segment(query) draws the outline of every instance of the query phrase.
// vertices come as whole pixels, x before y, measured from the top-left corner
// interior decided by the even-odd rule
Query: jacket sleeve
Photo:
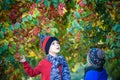
[[[34,68],[31,67],[27,61],[23,63],[22,64],[25,71],[29,76],[33,77],[41,73],[42,69],[42,64],[40,63]]]

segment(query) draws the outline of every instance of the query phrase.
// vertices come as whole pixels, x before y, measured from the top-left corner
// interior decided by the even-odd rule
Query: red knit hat
[[[47,55],[49,53],[49,49],[52,42],[55,40],[60,41],[55,37],[47,36],[45,37],[44,35],[38,34],[39,38],[40,36],[41,41],[41,45],[42,49],[46,52]]]

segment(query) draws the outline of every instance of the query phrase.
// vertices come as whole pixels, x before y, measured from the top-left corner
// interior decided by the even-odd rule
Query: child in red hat
[[[64,57],[59,54],[60,51],[60,47],[59,40],[55,37],[48,36],[44,37],[43,35],[39,35],[39,36],[41,39],[42,48],[45,52],[46,54],[46,58],[40,61],[38,65],[34,68],[32,68],[26,60],[25,56],[22,57],[22,59],[20,59],[20,61],[23,65],[25,71],[29,76],[33,77],[39,74],[41,74],[41,79],[44,80],[71,80],[70,75],[70,73],[68,65]]]

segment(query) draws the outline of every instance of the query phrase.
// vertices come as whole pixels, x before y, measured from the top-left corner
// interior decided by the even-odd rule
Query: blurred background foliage
[[[14,54],[20,53],[22,56],[23,54],[26,56],[32,67],[35,67],[38,63],[45,55],[40,46],[40,39],[38,38],[38,34],[40,33],[46,35],[46,34],[50,34],[51,36],[55,36],[60,39],[61,50],[60,54],[61,54],[65,57],[68,62],[71,72],[71,76],[72,80],[83,80],[84,74],[84,67],[86,63],[86,55],[88,50],[93,47],[97,47],[102,49],[105,50],[106,56],[106,61],[105,66],[109,75],[109,80],[119,80],[120,78],[120,23],[120,1],[118,0],[1,0],[0,3],[0,76],[1,80],[39,80],[41,76],[39,76],[32,78],[26,75],[21,65],[18,61],[14,59]]]

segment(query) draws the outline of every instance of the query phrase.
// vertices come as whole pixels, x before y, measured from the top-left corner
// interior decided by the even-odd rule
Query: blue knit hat
[[[103,67],[103,66],[105,62],[105,55],[104,51],[98,48],[94,48],[90,49],[87,55],[87,59],[88,63],[89,63],[94,67],[98,68]]]
[[[55,37],[54,37],[47,35],[45,36],[41,34],[38,34],[38,38],[39,36],[41,40],[40,43],[42,48],[46,53],[47,55],[49,53],[49,49],[52,42],[55,40],[60,41]]]

